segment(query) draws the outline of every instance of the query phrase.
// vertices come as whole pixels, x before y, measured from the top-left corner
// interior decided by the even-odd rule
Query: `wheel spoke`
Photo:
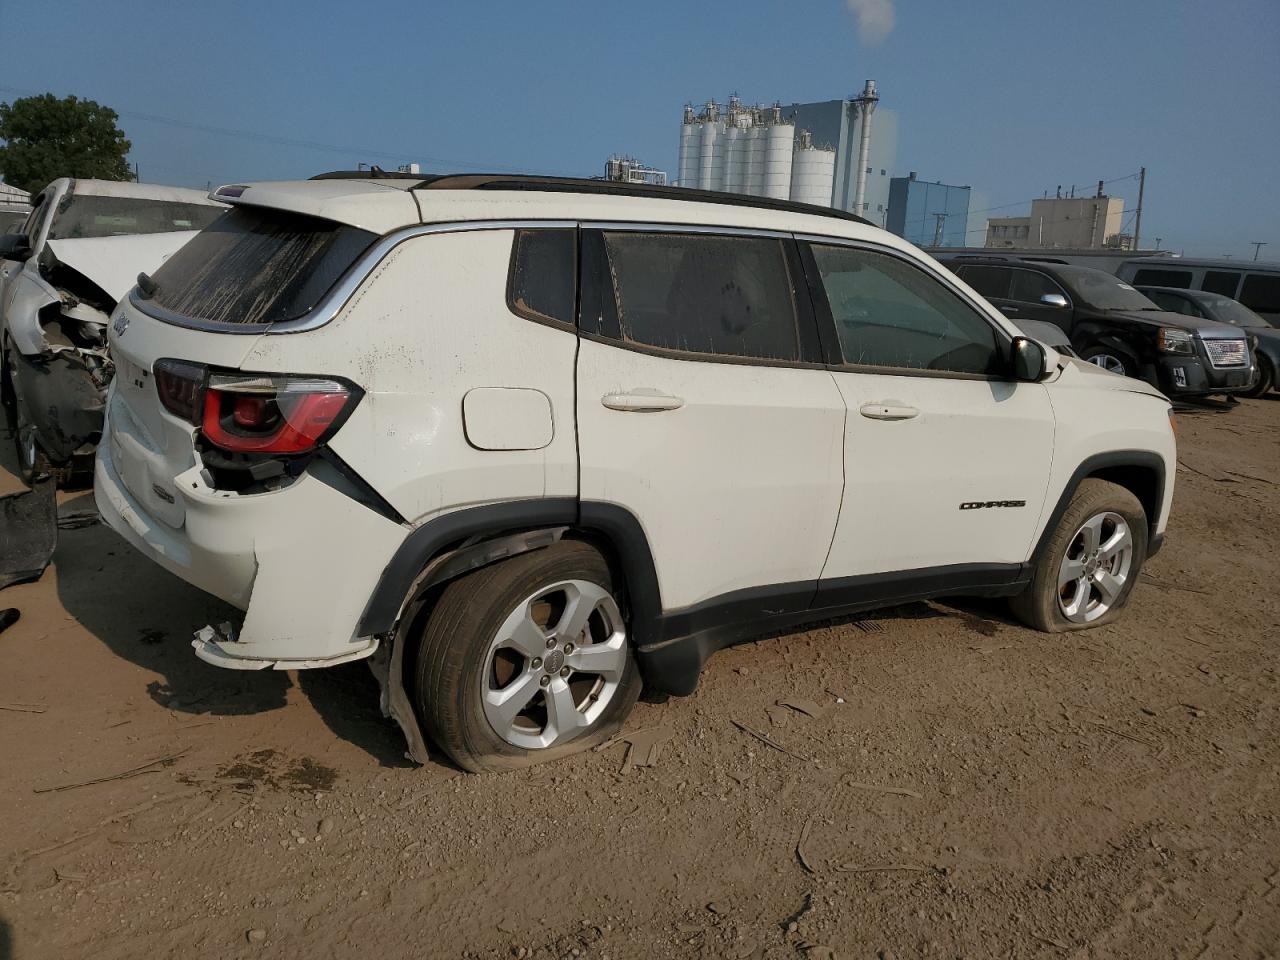
[[[554,632],[558,639],[576,642],[586,629],[588,621],[592,613],[600,603],[609,597],[609,593],[597,585],[579,581],[565,589],[566,607]]]
[[[615,681],[620,680],[626,664],[625,638],[619,635],[602,642],[578,647],[565,658],[565,663],[578,672],[599,675],[607,681]]]
[[[1068,557],[1063,560],[1059,573],[1058,584],[1059,591],[1071,581],[1079,580],[1084,574],[1084,564],[1083,560],[1075,559]]]
[[[513,648],[529,658],[540,656],[545,652],[547,636],[539,625],[533,620],[531,612],[532,604],[526,604],[522,615],[511,627],[508,636],[500,646]]]
[[[577,708],[572,691],[566,682],[558,678],[553,680],[547,689],[545,698],[547,713],[547,723],[544,736],[551,734],[551,742],[569,735],[585,724],[586,718]]]
[[[1132,537],[1127,524],[1118,524],[1111,537],[1099,547],[1102,558],[1109,561],[1132,545]]]
[[[1095,582],[1102,596],[1103,603],[1109,606],[1116,601],[1124,584],[1124,581],[1108,572],[1102,571],[1098,574]]]
[[[1103,516],[1095,516],[1084,523],[1080,532],[1082,538],[1085,556],[1094,553],[1100,545],[1103,520]]]
[[[527,670],[506,686],[499,690],[487,689],[484,694],[486,705],[486,712],[492,722],[503,724],[503,732],[511,727],[520,711],[527,707],[539,689],[539,675],[537,671]]]
[[[1074,619],[1082,613],[1090,595],[1089,583],[1083,579],[1075,581],[1075,588],[1071,600],[1063,606],[1063,613],[1067,618]]]

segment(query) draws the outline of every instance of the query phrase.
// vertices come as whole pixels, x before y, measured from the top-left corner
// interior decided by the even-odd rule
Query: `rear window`
[[[157,288],[150,301],[163,309],[186,318],[236,325],[277,323],[299,318],[311,310],[378,237],[374,233],[314,217],[281,211],[240,207],[227,212],[167,260],[153,275]]]
[[[1192,273],[1188,271],[1181,271],[1147,268],[1143,268],[1136,271],[1133,282],[1137,286],[1156,286],[1186,288],[1190,288],[1192,283]]]
[[[142,198],[68,194],[60,201],[49,230],[48,240],[95,238],[200,230],[210,225],[223,213],[225,208],[208,204],[155,200]]]
[[[1229,271],[1211,271],[1206,271],[1201,287],[1204,291],[1223,295],[1234,298],[1239,284],[1241,273]]]
[[[1247,307],[1255,311],[1266,313],[1280,313],[1280,276],[1256,274],[1251,274],[1246,276],[1239,300]]]

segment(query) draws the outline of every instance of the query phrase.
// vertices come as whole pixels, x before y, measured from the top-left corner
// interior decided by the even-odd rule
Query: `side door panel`
[[[828,324],[833,372],[848,410],[845,438],[845,494],[829,559],[823,570],[822,591],[829,601],[841,599],[841,585],[855,579],[946,567],[944,574],[959,574],[988,565],[1003,566],[994,576],[1012,576],[1029,555],[1046,492],[1056,426],[1047,391],[1041,384],[1016,382],[979,371],[1002,365],[1009,339],[945,273],[929,271],[895,251],[855,244],[823,250],[815,240],[806,257],[819,325]],[[862,348],[864,361],[880,361],[881,366],[846,364]],[[910,355],[891,343],[894,329],[900,342],[916,345]],[[846,287],[834,300],[827,291]],[[971,345],[963,351],[954,345],[964,340]]]
[[[602,232],[583,228],[581,332],[577,369],[577,411],[581,499],[619,505],[636,516],[647,538],[656,569],[664,612],[725,602],[726,595],[755,591],[767,596],[776,585],[793,585],[796,602],[806,607],[826,558],[839,509],[843,479],[844,402],[832,376],[820,363],[768,363],[740,357],[651,348],[622,335],[617,310],[627,311],[626,292],[619,299]],[[667,307],[681,311],[682,334],[692,346],[706,341],[701,321],[723,323],[711,296],[692,282],[685,290],[668,278],[682,268],[678,261],[646,288],[663,287],[661,295],[634,309],[644,324],[656,324]],[[791,295],[805,298],[800,314],[816,351],[816,338],[801,277]]]

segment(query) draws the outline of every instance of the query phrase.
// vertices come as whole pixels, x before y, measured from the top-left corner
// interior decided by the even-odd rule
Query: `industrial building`
[[[965,243],[971,191],[969,187],[919,180],[915,171],[906,176],[890,178],[888,208],[887,229],[910,242],[920,246],[941,247],[963,247]]]
[[[1043,198],[1032,201],[1030,216],[992,218],[988,221],[985,247],[989,248],[1046,249],[1131,249],[1133,237],[1122,233],[1124,198],[1104,196],[1100,186],[1098,196],[1084,198],[1068,197]]]
[[[617,182],[663,186],[667,185],[668,176],[666,171],[644,165],[634,158],[615,154],[606,161],[605,180]]]
[[[710,100],[700,112],[687,104],[682,122],[677,180],[679,186],[784,199],[832,207],[860,214],[879,224],[885,224],[889,200],[889,171],[893,163],[897,129],[896,116],[890,111],[877,111],[879,98],[873,81],[867,81],[861,96],[822,102],[744,106],[736,95],[724,105]]]

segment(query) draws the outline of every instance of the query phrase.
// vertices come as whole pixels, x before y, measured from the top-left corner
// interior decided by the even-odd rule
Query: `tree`
[[[126,157],[131,145],[117,125],[116,111],[90,100],[81,100],[73,96],[59,99],[50,93],[0,104],[0,172],[8,183],[33,193],[60,177],[73,177],[124,180],[133,179]]]

